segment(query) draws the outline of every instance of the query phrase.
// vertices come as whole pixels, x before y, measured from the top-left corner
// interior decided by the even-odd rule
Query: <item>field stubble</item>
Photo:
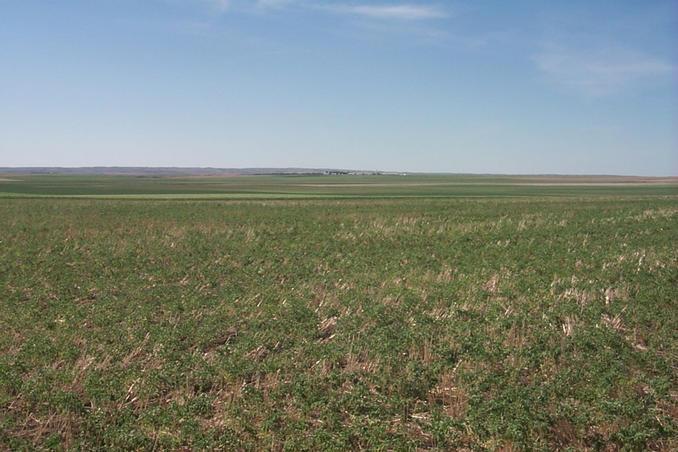
[[[678,208],[675,197],[496,200],[336,200],[223,202],[0,199],[0,443],[2,447],[165,449],[179,448],[266,449],[563,449],[673,449],[678,447],[678,303]]]

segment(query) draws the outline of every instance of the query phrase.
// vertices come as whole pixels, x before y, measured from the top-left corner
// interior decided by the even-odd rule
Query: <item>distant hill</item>
[[[286,174],[308,174],[312,175],[329,174],[376,174],[380,172],[355,170],[320,168],[233,168],[189,167],[0,167],[0,174],[52,174],[75,175],[119,175],[142,176],[208,176],[231,175],[263,175]]]

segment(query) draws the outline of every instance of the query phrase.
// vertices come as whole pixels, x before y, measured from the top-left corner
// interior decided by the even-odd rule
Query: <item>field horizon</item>
[[[45,174],[60,175],[103,176],[118,176],[122,175],[139,176],[190,176],[209,177],[235,175],[326,175],[330,173],[350,173],[354,175],[416,175],[477,176],[540,177],[561,177],[576,178],[601,177],[647,179],[669,179],[678,180],[678,175],[655,175],[600,173],[578,173],[574,174],[555,172],[531,172],[527,173],[444,171],[412,171],[404,169],[397,170],[366,169],[326,167],[300,167],[296,166],[280,167],[226,167],[204,166],[131,166],[103,165],[93,166],[22,166],[0,167],[0,175],[10,175],[14,174],[33,175]]]

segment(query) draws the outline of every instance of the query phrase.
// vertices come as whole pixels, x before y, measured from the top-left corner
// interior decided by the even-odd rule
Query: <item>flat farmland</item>
[[[678,446],[678,200],[675,180],[544,178],[489,176],[282,176],[210,178],[157,178],[5,175],[0,188],[0,449],[31,449],[412,450],[675,450]]]
[[[332,176],[310,175],[224,176],[206,177],[100,176],[61,175],[0,175],[0,198],[37,197],[132,199],[258,199],[377,198],[392,197],[440,198],[463,197],[526,197],[598,195],[678,195],[678,178],[653,178],[610,176],[494,176],[472,175],[346,175]]]

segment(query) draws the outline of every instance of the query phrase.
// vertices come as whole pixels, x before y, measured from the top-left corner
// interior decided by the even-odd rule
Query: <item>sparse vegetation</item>
[[[344,188],[341,196],[361,196],[365,199],[307,199],[231,201],[40,199],[0,198],[0,449],[100,449],[347,450],[351,449],[586,450],[675,450],[678,446],[678,208],[674,187],[622,187],[605,187],[515,187],[521,197],[493,198],[496,186],[469,186],[484,198],[427,197],[453,194],[454,188],[417,186],[396,188]],[[310,188],[283,186],[279,192],[310,196]],[[413,190],[415,198],[371,198]]]

